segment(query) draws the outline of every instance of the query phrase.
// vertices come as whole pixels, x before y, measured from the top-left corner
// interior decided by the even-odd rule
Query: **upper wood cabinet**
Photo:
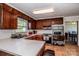
[[[10,27],[10,16],[11,14],[6,11],[3,11],[3,20],[1,21],[3,21],[2,25],[2,29],[6,28],[5,29],[11,28]]]
[[[54,21],[55,24],[63,24],[63,18],[56,18]]]
[[[0,6],[1,7],[0,11],[1,9],[0,14],[0,29],[16,29],[17,27],[17,14],[16,16],[13,12],[13,8],[9,7],[8,5],[4,4],[1,3]]]
[[[17,27],[17,16],[11,13],[4,10],[3,11],[3,17],[2,22],[3,20],[2,25],[2,29],[16,29]]]
[[[17,15],[11,14],[10,23],[10,29],[17,29]]]
[[[0,3],[0,29],[17,29],[17,19],[18,17],[22,18],[26,20],[31,20],[31,17],[30,17],[19,11],[14,8],[11,7],[6,4],[2,3]]]
[[[0,3],[0,27],[1,29],[2,21],[2,5]]]
[[[51,20],[42,20],[43,24],[43,27],[47,26],[51,26]]]
[[[36,23],[36,29],[43,29],[43,23],[45,23],[40,20],[37,20]]]
[[[28,29],[36,29],[36,20],[29,20],[28,23],[29,27],[28,25]]]
[[[63,18],[53,18],[51,19],[47,19],[37,20],[36,23],[36,29],[44,29],[44,27],[48,27],[55,24],[63,24]]]
[[[3,10],[7,10],[5,11],[12,13],[13,9],[13,8],[5,4],[2,4]]]
[[[23,13],[15,9],[14,9],[11,11],[15,14],[13,15],[17,15],[17,17],[20,17],[27,20],[30,20],[31,18]]]

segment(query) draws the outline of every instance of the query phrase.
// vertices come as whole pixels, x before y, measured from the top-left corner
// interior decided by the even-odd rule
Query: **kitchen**
[[[16,7],[14,6],[18,4],[10,4],[1,3],[0,6],[0,30],[1,28],[0,33],[0,50],[1,50],[0,52],[2,52],[1,55],[11,55],[9,54],[13,55],[24,56],[24,55],[29,56],[27,55],[31,56],[29,55],[34,56],[41,56],[42,54],[43,52],[44,54],[45,48],[46,43],[54,45],[59,45],[59,46],[63,45],[64,47],[65,43],[64,30],[64,21],[65,17],[58,17],[54,18],[42,19],[34,20],[34,18],[31,18],[31,17],[27,15],[23,12],[19,10],[17,9],[19,8],[14,8]],[[49,50],[54,54],[53,56],[57,54],[53,53],[56,51]],[[47,52],[46,50],[45,54]],[[35,48],[33,49],[30,48]],[[54,25],[56,26],[53,26]]]
[[[20,56],[25,55],[41,55],[42,52],[44,48],[45,42],[41,41],[36,41],[32,40],[34,41],[28,40],[26,38],[26,41],[23,37],[23,39],[20,40],[24,40],[23,42],[19,40],[21,39],[20,38],[19,36],[15,38],[12,36],[13,39],[11,39],[11,35],[15,33],[16,33],[19,28],[18,29],[19,25],[17,28],[17,26],[20,21],[16,20],[19,18],[23,20],[24,21],[23,19],[33,19],[31,18],[30,17],[26,15],[11,7],[6,4],[2,3],[0,5],[1,12],[0,10],[0,16],[1,14],[0,19],[1,17],[0,26],[1,29],[0,32],[1,39],[0,37],[1,41],[1,42],[0,46],[1,44],[0,49],[0,55],[4,56],[8,56],[12,55],[10,56],[15,55],[22,55]],[[18,30],[21,32],[22,30],[23,29]],[[24,44],[23,46],[19,46],[23,44]],[[34,50],[30,48],[32,48],[32,46],[34,49]],[[33,46],[34,46],[35,46],[34,48]],[[25,49],[22,49],[23,48]],[[21,50],[23,51],[20,51]]]

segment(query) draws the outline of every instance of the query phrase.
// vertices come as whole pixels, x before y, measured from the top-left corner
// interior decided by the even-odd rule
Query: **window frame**
[[[25,32],[28,28],[28,21],[22,18],[18,18],[17,23],[17,31],[20,32]],[[21,21],[25,23],[26,24],[22,25],[24,24],[20,25],[19,26],[19,22],[21,24]],[[24,30],[22,29],[25,28]]]

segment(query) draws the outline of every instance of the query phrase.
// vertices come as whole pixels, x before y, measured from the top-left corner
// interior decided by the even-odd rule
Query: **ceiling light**
[[[72,22],[73,25],[77,23],[76,22]]]
[[[47,13],[54,12],[54,11],[51,7],[50,9],[46,9],[40,10],[33,11],[34,14],[40,14]]]

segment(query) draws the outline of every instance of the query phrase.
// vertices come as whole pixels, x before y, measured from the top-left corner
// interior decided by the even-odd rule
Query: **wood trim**
[[[45,43],[38,53],[37,56],[43,56],[45,49],[45,47],[46,43]]]
[[[3,51],[0,51],[0,56],[14,56],[14,55],[7,53]]]

